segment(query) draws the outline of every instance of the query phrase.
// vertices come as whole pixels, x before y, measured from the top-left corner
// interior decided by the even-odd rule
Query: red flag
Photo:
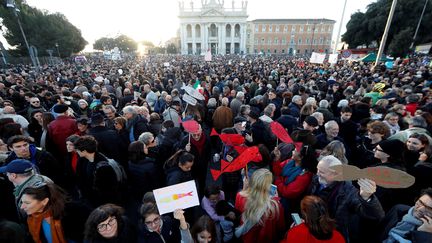
[[[287,132],[281,124],[275,121],[272,121],[270,125],[272,131],[275,135],[279,139],[285,143],[293,143],[293,141]]]
[[[260,162],[262,159],[261,155],[257,146],[253,146],[248,148],[230,163],[222,159],[221,162],[221,168],[222,169],[218,170],[211,169],[211,173],[213,177],[214,181],[218,179],[220,175],[226,172],[232,172],[240,170],[245,167],[248,163],[252,161],[256,162]]]
[[[213,128],[211,132],[210,136],[219,136],[219,137],[224,144],[231,146],[237,146],[245,143],[245,138],[240,134],[228,134],[222,133],[224,134],[218,134],[214,128]]]

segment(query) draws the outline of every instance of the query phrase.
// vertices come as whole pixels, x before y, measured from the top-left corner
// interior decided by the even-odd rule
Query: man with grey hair
[[[114,124],[114,119],[119,116],[116,109],[113,105],[106,105],[102,107],[103,112],[106,118],[105,121],[105,126],[110,129],[115,129]]]
[[[144,91],[146,94],[146,101],[151,108],[153,109],[153,108],[155,104],[158,99],[157,95],[152,90],[150,84],[145,84],[144,87]]]
[[[288,107],[290,110],[292,116],[296,118],[299,118],[300,116],[300,110],[302,106],[302,99],[300,95],[294,95],[291,102],[288,106]]]
[[[123,108],[123,116],[127,121],[126,128],[128,132],[129,136],[129,142],[133,142],[137,140],[140,134],[149,130],[148,126],[148,122],[145,118],[138,114],[137,110],[132,106],[127,106]]]
[[[233,114],[231,108],[228,107],[229,102],[228,98],[224,97],[221,102],[221,106],[218,107],[215,111],[212,117],[213,125],[217,132],[222,132],[220,131],[224,128],[231,127],[233,126]]]
[[[154,106],[154,110],[153,111],[159,114],[162,114],[166,107],[166,98],[168,95],[169,94],[165,91],[162,91],[160,96],[156,102]],[[171,98],[172,100],[172,97]]]
[[[242,105],[244,101],[245,96],[244,93],[245,92],[239,91],[236,96],[230,103],[230,107],[233,113],[234,118],[235,117],[239,114],[241,104]]]
[[[388,139],[397,139],[405,143],[408,140],[409,136],[415,133],[421,134],[425,135],[428,139],[430,144],[432,144],[432,139],[429,134],[426,128],[427,127],[427,123],[425,119],[421,116],[414,116],[409,123],[409,128],[405,130],[397,132],[397,133],[389,137]]]
[[[263,115],[258,118],[263,121],[263,122],[268,124],[272,122],[273,121],[274,113],[276,109],[276,106],[273,104],[269,104],[264,108],[263,113]]]
[[[340,141],[340,142],[344,143],[344,140],[340,137],[338,136],[339,132],[339,126],[337,122],[333,120],[332,120],[324,124],[325,132],[316,136],[317,142],[316,141],[315,147],[317,150],[321,150],[331,142],[331,141],[336,140]],[[345,144],[344,144],[346,148],[347,148]]]
[[[324,117],[324,121],[327,122],[334,119],[334,114],[330,111],[328,107],[329,107],[329,102],[326,100],[324,99],[319,102],[319,108],[315,111],[322,113]]]
[[[386,215],[378,199],[375,194],[376,190],[376,183],[368,179],[358,179],[359,190],[353,186],[352,181],[336,181],[335,177],[338,173],[331,166],[342,165],[342,162],[332,155],[322,157],[317,166],[317,174],[313,177],[308,193],[320,197],[328,206],[330,217],[335,219],[337,223],[336,229],[342,234],[347,242],[351,239],[361,239],[361,237],[368,237],[361,230],[360,224],[366,219],[377,223]],[[368,242],[359,240],[358,242]]]

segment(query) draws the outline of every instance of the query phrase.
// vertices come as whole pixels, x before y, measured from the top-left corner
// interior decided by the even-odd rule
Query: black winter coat
[[[377,223],[383,218],[385,214],[377,197],[373,194],[369,201],[365,201],[360,195],[358,190],[349,182],[334,182],[326,187],[327,188],[320,189],[320,185],[318,181],[318,177],[315,175],[309,188],[308,194],[316,195],[323,199],[327,204],[329,209],[330,217],[336,219],[336,229],[343,235],[347,242],[361,242],[361,236],[364,236],[366,232],[360,232],[360,225],[359,223],[360,219],[366,219],[371,220]]]
[[[124,165],[127,163],[127,144],[125,144],[121,136],[114,130],[109,129],[103,126],[97,126],[89,129],[89,135],[94,136],[98,143],[98,151],[105,155],[109,158],[111,158]]]
[[[168,216],[160,216],[163,222],[161,231],[161,235],[156,232],[150,232],[145,225],[141,223],[139,226],[139,232],[138,243],[178,243],[181,239],[178,221],[172,219]]]

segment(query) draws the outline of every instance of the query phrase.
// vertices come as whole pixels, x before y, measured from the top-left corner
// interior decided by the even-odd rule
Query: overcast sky
[[[92,43],[97,39],[105,36],[114,37],[119,34],[125,34],[138,41],[143,40],[149,40],[157,45],[175,36],[179,26],[178,13],[178,0],[123,0],[119,1],[103,0],[26,0],[29,5],[52,12],[61,12],[67,17],[69,21],[81,30],[84,38],[91,44],[85,49],[89,50]],[[338,31],[344,0],[248,0],[248,20],[260,18],[328,18],[336,21],[333,36],[334,40]],[[344,33],[346,24],[349,20],[351,14],[359,10],[365,11],[367,5],[375,1],[371,0],[348,0],[341,34]],[[194,0],[194,7],[198,9],[201,5],[201,0]],[[225,0],[225,6],[231,8],[233,1]],[[236,7],[241,7],[241,0],[235,0]],[[190,0],[185,1],[185,7],[189,7]]]

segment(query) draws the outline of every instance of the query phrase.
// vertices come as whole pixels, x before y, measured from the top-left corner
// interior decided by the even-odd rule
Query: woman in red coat
[[[335,230],[335,221],[329,217],[328,211],[325,202],[321,198],[314,196],[305,196],[301,202],[301,212],[304,222],[294,227],[289,230],[285,239],[281,243],[295,242],[310,243],[344,243],[345,241],[343,237],[339,232]]]
[[[242,213],[241,218],[241,224],[235,231],[236,236],[242,239],[244,243],[255,242],[278,242],[281,238],[281,232],[284,232],[285,225],[283,209],[277,198],[271,197],[270,194],[270,190],[273,177],[271,172],[267,169],[259,169],[252,174],[250,182],[243,190],[237,194],[235,205],[236,209]]]

